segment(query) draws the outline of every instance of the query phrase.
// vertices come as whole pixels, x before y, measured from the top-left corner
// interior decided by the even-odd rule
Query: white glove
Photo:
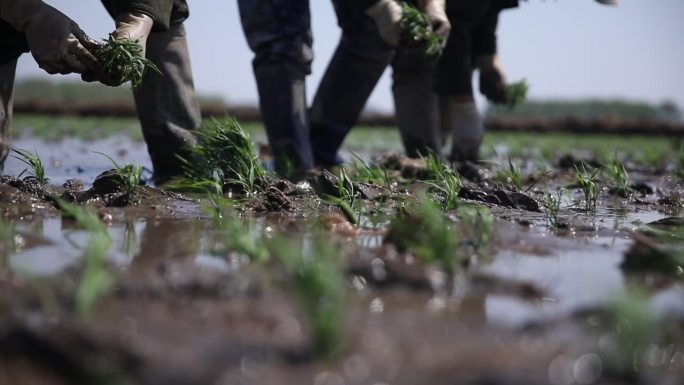
[[[400,5],[393,0],[381,0],[366,10],[366,14],[372,18],[373,18],[378,28],[380,35],[385,42],[390,45],[395,47],[399,45],[401,34],[401,28],[400,24],[403,13]]]
[[[446,0],[419,0],[418,3],[419,7],[427,16],[432,28],[433,32],[438,35],[445,37],[445,43],[451,29],[451,25],[446,14]]]
[[[60,73],[65,74],[74,72],[83,73],[97,68],[97,61],[90,51],[97,48],[97,43],[86,35],[75,22],[59,11],[39,0],[0,0],[0,17],[11,25],[18,31],[25,34],[32,54],[39,66],[50,74]]]
[[[136,41],[140,48],[140,53],[141,57],[145,57],[147,39],[150,34],[154,24],[154,20],[150,16],[143,14],[137,14],[125,13],[116,17],[115,23],[116,29],[110,35],[115,39],[124,39],[128,38]],[[106,73],[103,68],[98,68],[97,70],[83,74],[82,80],[88,82],[99,81],[104,84],[110,86],[120,86],[125,79]]]
[[[154,24],[154,20],[148,15],[137,13],[136,14],[124,13],[116,17],[116,29],[110,35],[116,39],[120,39],[129,38],[137,41],[141,48],[141,56],[145,58],[146,42]]]

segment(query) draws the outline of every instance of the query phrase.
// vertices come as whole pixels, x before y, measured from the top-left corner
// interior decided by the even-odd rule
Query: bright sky
[[[601,6],[592,0],[531,0],[523,3],[520,8],[506,11],[502,14],[499,30],[500,53],[509,78],[514,81],[525,77],[531,86],[530,98],[622,98],[655,102],[672,100],[684,109],[684,0],[621,0],[618,7]],[[229,103],[250,104],[258,100],[251,69],[251,55],[242,33],[235,0],[190,0],[191,16],[187,24],[196,87],[200,93],[222,96]],[[308,81],[308,95],[311,99],[340,36],[331,3],[327,0],[311,0],[316,57],[313,72]],[[92,37],[105,38],[114,26],[99,1],[46,0],[72,18]],[[388,70],[369,101],[368,107],[391,112],[393,104],[390,89],[392,72]],[[28,55],[23,55],[19,65],[18,77],[45,75]]]

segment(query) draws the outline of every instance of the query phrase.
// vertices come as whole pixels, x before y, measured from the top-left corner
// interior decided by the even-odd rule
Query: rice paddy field
[[[482,163],[469,169],[455,169],[433,157],[406,159],[395,128],[358,127],[343,148],[349,166],[292,183],[269,173],[262,125],[219,122],[210,129],[236,138],[236,163],[217,164],[207,156],[203,165],[222,169],[223,179],[198,171],[174,186],[151,187],[149,158],[136,120],[19,115],[15,120],[14,156],[8,159],[0,185],[0,384],[304,384],[327,385],[358,384],[650,384],[680,385],[684,378],[684,140],[670,136],[583,135],[500,132],[486,134]]]

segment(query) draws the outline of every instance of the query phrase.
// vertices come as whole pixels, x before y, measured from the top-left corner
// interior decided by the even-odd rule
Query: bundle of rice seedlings
[[[425,55],[435,57],[442,54],[445,37],[434,33],[430,22],[425,14],[412,5],[404,1],[399,2],[402,9],[402,18],[400,22],[402,33],[401,39],[404,44],[425,44]]]
[[[142,57],[142,49],[138,43],[140,40],[127,38],[121,39],[116,39],[110,35],[109,39],[104,39],[104,43],[94,54],[98,61],[101,63],[104,73],[114,81],[120,84],[131,80],[132,89],[138,88],[142,83],[143,77],[147,70],[150,69],[160,74],[162,74],[153,62],[146,58]]]
[[[239,186],[245,193],[253,193],[257,180],[264,177],[266,173],[258,158],[249,134],[245,132],[235,118],[227,118],[222,121],[214,120],[197,133],[199,140],[199,144],[191,149],[191,153],[188,159],[183,159],[185,174],[185,184],[189,187],[195,186],[202,190],[203,186],[215,184]]]

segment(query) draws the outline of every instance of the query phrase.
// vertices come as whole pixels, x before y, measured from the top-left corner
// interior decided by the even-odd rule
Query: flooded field
[[[444,163],[403,159],[397,132],[386,129],[358,129],[349,140],[346,154],[354,165],[333,174],[322,174],[294,184],[271,176],[255,180],[250,192],[223,183],[223,194],[178,192],[142,185],[125,189],[119,175],[99,175],[113,167],[104,152],[120,164],[143,165],[142,179],[151,177],[145,144],[121,135],[63,139],[38,134],[37,125],[51,125],[49,120],[22,117],[24,132],[13,145],[40,155],[49,181],[42,185],[19,159],[8,159],[0,189],[0,384],[555,384],[682,384],[684,373],[684,151],[673,138],[562,137],[506,134],[489,135],[484,151],[488,161],[457,173]],[[264,140],[259,126],[246,127],[257,143]],[[71,133],[69,120],[58,125]]]

